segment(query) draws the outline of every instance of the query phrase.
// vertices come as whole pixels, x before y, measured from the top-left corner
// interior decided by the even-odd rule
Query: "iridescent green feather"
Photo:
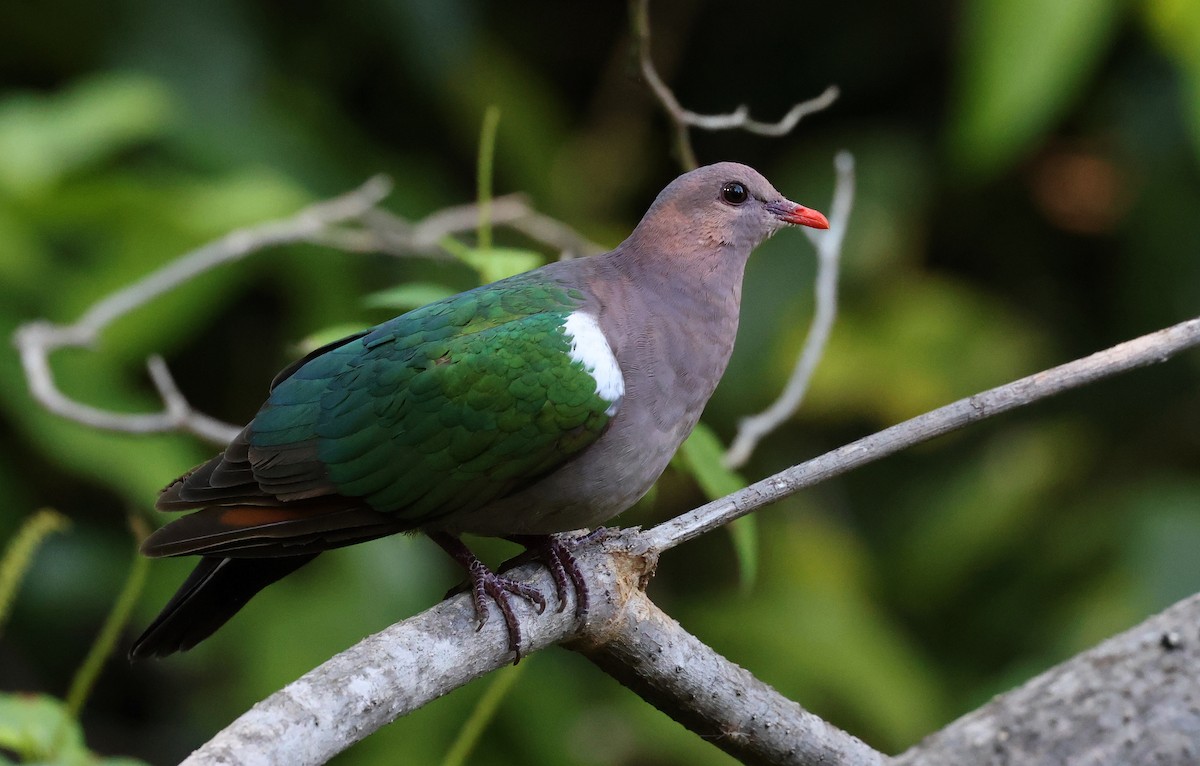
[[[312,358],[278,384],[250,427],[250,445],[268,457],[302,443],[315,442],[318,467],[337,494],[364,498],[374,509],[395,513],[420,525],[448,513],[476,508],[539,478],[593,442],[607,425],[609,402],[597,395],[595,379],[570,356],[570,341],[563,329],[564,321],[583,301],[578,292],[517,277],[440,301],[379,325],[366,335]],[[312,464],[301,464],[296,470],[314,471]]]

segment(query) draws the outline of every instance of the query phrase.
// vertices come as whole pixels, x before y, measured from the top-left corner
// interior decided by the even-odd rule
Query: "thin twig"
[[[439,244],[446,236],[470,230],[478,224],[479,205],[472,203],[444,208],[430,214],[415,224],[382,209],[372,209],[362,216],[368,230],[350,233],[362,236],[357,247],[348,247],[332,241],[331,246],[358,252],[377,251],[396,255],[417,254],[427,257],[443,257],[447,255]],[[525,195],[516,193],[492,198],[490,218],[494,225],[503,225],[570,256],[603,252],[605,248],[583,236],[567,225],[533,209]]]
[[[693,169],[699,166],[690,140],[689,127],[712,131],[739,129],[759,135],[778,137],[790,133],[802,118],[829,107],[838,97],[837,86],[830,86],[817,97],[795,104],[783,118],[776,122],[762,122],[749,117],[749,106],[741,105],[730,114],[704,115],[685,109],[657,72],[650,53],[649,0],[631,0],[630,13],[640,68],[644,78],[670,118],[675,128],[675,145],[684,171]]]
[[[392,185],[384,176],[377,176],[347,194],[309,206],[292,217],[239,230],[183,256],[138,281],[98,301],[72,325],[59,325],[43,320],[21,325],[14,335],[31,393],[47,410],[95,428],[134,433],[184,431],[219,444],[227,443],[239,429],[195,410],[178,389],[162,359],[156,356],[148,360],[149,373],[163,402],[162,412],[141,414],[110,412],[74,400],[59,390],[49,363],[49,353],[64,347],[91,347],[112,322],[202,273],[271,246],[316,240],[333,225],[358,218],[387,195]]]
[[[734,493],[656,526],[647,532],[647,544],[658,550],[665,550],[710,531],[763,506],[832,477],[972,423],[1124,371],[1164,361],[1182,351],[1200,345],[1200,318],[1195,318],[1076,360],[955,402],[888,428],[778,473]]]
[[[49,362],[50,353],[65,347],[91,348],[109,324],[202,273],[274,246],[296,243],[323,244],[351,252],[379,252],[396,255],[418,254],[428,256],[443,253],[435,244],[448,235],[473,229],[479,220],[479,207],[473,204],[445,208],[414,224],[376,207],[392,188],[389,179],[377,175],[352,192],[310,206],[291,217],[238,230],[188,253],[134,283],[98,301],[75,322],[65,326],[42,320],[21,325],[13,335],[32,396],[51,412],[98,429],[130,433],[187,432],[217,444],[228,444],[240,428],[195,410],[178,388],[164,360],[156,354],[147,360],[148,373],[162,401],[162,410],[154,413],[122,413],[96,408],[73,399],[59,389]],[[534,211],[520,194],[492,199],[490,216],[494,223],[508,225],[567,254],[599,251],[598,247],[562,224]]]
[[[822,356],[836,318],[839,263],[854,197],[855,180],[853,155],[843,150],[835,158],[837,181],[829,218],[830,226],[826,232],[803,229],[817,248],[818,268],[814,286],[815,298],[814,318],[802,350],[783,392],[771,406],[759,414],[744,418],[739,422],[738,431],[723,460],[728,467],[740,467],[748,460],[760,440],[792,416],[800,406],[816,368]]]

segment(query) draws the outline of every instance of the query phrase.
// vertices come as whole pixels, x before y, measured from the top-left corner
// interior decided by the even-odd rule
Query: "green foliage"
[[[834,723],[864,734],[876,746],[891,751],[916,740],[947,715],[947,695],[928,662],[899,625],[874,600],[870,554],[848,529],[811,511],[765,522],[761,597],[751,601],[731,595],[707,599],[702,608],[693,607],[679,619],[712,640],[713,646],[739,664],[764,652],[781,660],[761,666],[759,677],[793,699],[803,697],[808,705],[834,713]]]
[[[469,248],[453,245],[446,247],[459,259],[479,273],[481,284],[489,283],[533,269],[543,264],[545,260],[544,256],[532,251],[515,248]]]
[[[86,749],[79,714],[104,661],[110,654],[141,587],[147,568],[146,560],[140,557],[135,562],[128,582],[86,661],[79,669],[65,703],[45,695],[0,692],[0,764],[11,764],[4,753],[16,754],[19,763],[40,763],[67,766],[78,764],[101,764],[105,766],[136,766],[140,761],[123,758],[100,758]],[[55,510],[43,509],[29,517],[7,547],[0,561],[0,629],[9,612],[22,576],[28,571],[33,555],[47,535],[66,529],[69,522]]]
[[[15,754],[18,759],[15,763],[0,755],[0,764],[35,763],[51,766],[139,766],[143,762],[129,758],[97,756],[86,748],[82,729],[63,703],[45,695],[0,693],[0,750]]]
[[[365,307],[390,309],[400,312],[405,312],[453,295],[455,291],[448,287],[436,283],[423,282],[419,283],[407,283],[368,295],[363,302]]]
[[[11,194],[30,195],[46,192],[68,175],[99,163],[116,152],[134,146],[161,133],[172,111],[170,94],[161,83],[147,76],[129,73],[113,73],[84,80],[64,94],[53,97],[24,95],[8,98],[0,107],[0,187]]]
[[[47,536],[66,529],[70,521],[52,509],[41,509],[25,521],[15,536],[9,541],[0,560],[0,635],[3,635],[3,629],[9,615],[21,581],[29,569],[34,554]]]
[[[1107,49],[1125,4],[1122,0],[966,0],[964,14],[964,27],[959,47],[960,63],[956,113],[950,127],[949,147],[954,163],[972,175],[986,177],[1003,170],[1050,128],[1075,101]]]

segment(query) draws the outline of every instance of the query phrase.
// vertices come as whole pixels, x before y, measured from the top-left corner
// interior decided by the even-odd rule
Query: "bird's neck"
[[[658,309],[651,313],[675,317],[680,323],[703,327],[714,333],[727,335],[730,346],[736,332],[744,271],[750,251],[740,252],[733,245],[715,241],[704,232],[695,232],[690,237],[677,236],[672,239],[673,247],[666,251],[655,241],[632,237],[610,255],[615,269],[636,285],[639,292],[651,296]]]
[[[610,310],[606,312],[610,337],[617,339],[614,351],[623,369],[655,370],[653,378],[643,384],[647,404],[651,405],[657,418],[696,416],[715,388],[728,363],[737,331],[745,254],[710,249],[697,251],[706,255],[687,260],[686,253],[675,263],[640,252],[628,252],[619,247],[600,267],[608,276],[601,280]],[[678,426],[686,433],[692,425],[681,420]]]

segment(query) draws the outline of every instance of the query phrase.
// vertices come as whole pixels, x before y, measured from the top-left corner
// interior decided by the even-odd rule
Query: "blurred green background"
[[[841,315],[803,411],[762,445],[743,475],[752,480],[943,403],[1198,314],[1200,302],[1200,5],[1192,0],[951,0],[723,3],[656,0],[651,9],[657,64],[686,107],[723,112],[745,102],[764,120],[836,83],[843,98],[783,140],[733,133],[694,136],[700,162],[733,159],[756,165],[790,198],[828,210],[834,152],[846,148],[857,156],[859,196],[845,250]],[[622,3],[359,0],[299,3],[216,0],[16,0],[4,5],[0,43],[0,338],[37,316],[68,323],[100,297],[231,229],[283,215],[385,171],[397,184],[387,207],[408,218],[472,199],[479,124],[488,105],[500,106],[496,191],[525,191],[539,209],[613,246],[678,169],[669,152],[669,127],[638,79]],[[1200,354],[1194,353],[977,426],[817,487],[761,513],[758,580],[743,588],[728,535],[714,534],[666,554],[649,592],[688,629],[792,698],[886,751],[897,751],[1003,690],[1200,588]],[[180,759],[247,707],[361,637],[435,603],[460,573],[425,539],[386,539],[333,554],[267,590],[215,637],[187,655],[134,665],[111,658],[82,716],[88,747],[163,764]],[[0,353],[0,542],[39,506],[58,508],[73,524],[38,551],[0,639],[0,690],[63,694],[120,589],[134,555],[128,515],[160,523],[150,508],[158,487],[214,451],[192,437],[103,434],[44,413],[29,398],[13,348]],[[365,294],[413,279],[469,288],[475,273],[460,265],[298,247],[274,250],[206,275],[116,324],[94,351],[67,350],[53,358],[63,389],[91,404],[129,412],[156,406],[142,360],[162,351],[194,404],[228,421],[245,422],[303,337],[335,324],[381,321],[389,312],[364,306]],[[717,764],[731,761],[571,653],[553,649],[530,658],[469,762],[480,764]],[[727,442],[739,416],[764,407],[781,387],[808,326],[813,260],[808,242],[794,231],[770,240],[749,264],[740,345],[705,420]],[[485,679],[391,725],[336,759],[337,764],[438,763],[488,683]],[[694,477],[673,471],[623,523],[652,523],[703,501]],[[119,653],[183,579],[190,562],[156,561]],[[531,244],[501,232],[501,244]]]

